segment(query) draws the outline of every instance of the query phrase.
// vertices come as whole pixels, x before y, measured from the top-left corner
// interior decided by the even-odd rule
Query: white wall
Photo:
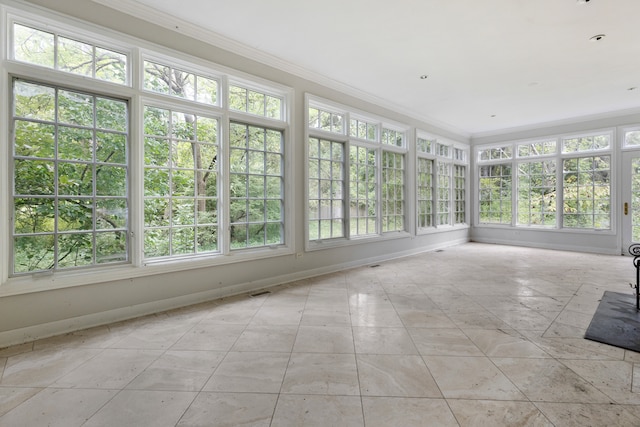
[[[295,108],[292,119],[296,125],[294,139],[301,149],[295,150],[294,169],[295,184],[293,218],[296,235],[293,250],[303,256],[290,255],[203,268],[188,269],[155,275],[145,275],[100,283],[83,284],[33,292],[3,292],[0,285],[0,347],[145,314],[243,292],[323,273],[447,246],[469,240],[469,228],[462,228],[422,235],[409,235],[404,237],[324,250],[304,252],[304,212],[306,204],[304,198],[304,128],[299,125],[304,119],[304,93],[306,92],[459,141],[468,142],[468,138],[406,116],[252,60],[223,50],[202,40],[196,40],[88,1],[66,0],[35,0],[30,2],[51,8],[68,15],[170,48],[293,88],[295,92]],[[39,278],[35,276],[25,282],[25,290],[37,285],[38,280],[53,280],[49,277]]]

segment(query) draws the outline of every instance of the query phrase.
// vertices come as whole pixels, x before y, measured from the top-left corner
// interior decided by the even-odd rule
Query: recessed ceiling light
[[[419,78],[423,80],[428,78],[428,75],[427,74],[423,74],[422,76],[421,74]]]
[[[599,34],[592,36],[589,40],[593,42],[597,42],[603,40],[605,36],[605,34]]]

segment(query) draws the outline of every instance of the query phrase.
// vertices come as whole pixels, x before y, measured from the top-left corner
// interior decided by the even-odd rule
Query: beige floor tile
[[[424,356],[483,356],[482,351],[460,329],[452,329],[448,328],[444,329],[410,328],[408,330],[420,354]]]
[[[453,415],[444,399],[414,398],[380,397],[363,397],[362,402],[365,422],[367,427],[387,427],[391,426],[414,427],[458,427],[459,425]]]
[[[354,353],[354,339],[351,327],[341,326],[311,326],[301,325],[298,330],[293,349],[294,352],[310,353]]]
[[[483,353],[490,357],[513,357],[548,358],[550,356],[533,343],[531,342],[514,330],[504,329],[497,330],[469,329],[464,332]]]
[[[152,391],[124,390],[119,393],[86,422],[82,427],[92,427],[115,426],[123,427],[127,426],[136,427],[146,426],[163,427],[173,427],[196,397],[198,393],[192,392]]]
[[[24,403],[0,418],[0,426],[34,426],[61,427],[80,426],[104,405],[116,395],[117,391],[111,390],[82,390],[47,388],[40,392]]]
[[[259,351],[282,352],[290,353],[293,347],[298,329],[298,325],[258,325],[250,324],[242,333],[232,348],[233,351]]]
[[[555,427],[531,402],[508,401],[466,400],[448,399],[448,403],[461,427],[494,427],[498,426],[521,427]]]
[[[17,354],[19,355],[9,357],[6,363],[3,375],[0,381],[0,386],[46,387],[84,363],[100,354],[102,350],[92,349],[60,348],[55,348],[46,350]]]
[[[441,356],[423,356],[428,368],[445,398],[499,400],[525,400],[526,398],[510,380],[486,357],[463,357]]]
[[[41,388],[9,387],[0,387],[0,417],[16,407],[29,399],[44,389]],[[0,426],[1,422],[1,417],[0,420]]]
[[[292,353],[282,386],[281,392],[288,394],[315,394],[338,395],[359,395],[359,389],[355,356],[350,354]]]
[[[612,400],[564,365],[554,359],[494,358],[492,360],[531,401],[548,402],[589,403],[608,403]]]
[[[231,324],[219,324],[211,320],[206,320],[201,322],[183,335],[171,348],[171,350],[192,350],[225,351],[230,350],[246,327],[245,325]]]
[[[353,326],[353,332],[356,352],[362,354],[419,354],[410,336],[405,328],[389,327],[369,327]]]
[[[233,392],[278,393],[282,385],[284,376],[290,357],[289,353],[259,352],[229,352],[225,358],[215,371],[203,389],[204,391]]]
[[[357,354],[358,373],[361,395],[366,396],[427,397],[438,398],[442,396],[434,380],[421,357],[416,355],[381,355]]]
[[[574,372],[619,404],[636,404],[640,405],[640,394],[632,393],[632,388],[634,372],[634,366],[631,362],[621,361],[587,360],[563,360],[562,363]]]
[[[163,354],[127,385],[126,389],[147,390],[186,391],[200,391],[224,357],[226,353],[206,351],[168,351]]]
[[[74,370],[59,379],[53,385],[57,387],[76,388],[117,389],[123,388],[157,359],[162,355],[162,351],[158,350],[107,349]]]
[[[269,427],[278,396],[277,394],[237,393],[224,393],[202,392],[197,397],[176,425],[178,427],[236,427],[240,426],[263,427]]]
[[[445,312],[439,309],[434,309],[427,311],[416,309],[398,309],[397,311],[400,318],[405,327],[410,328],[456,328],[456,326],[445,313]]]
[[[624,407],[619,405],[597,404],[578,404],[556,403],[536,403],[536,405],[547,417],[555,426],[570,427],[601,427],[605,426],[626,427],[636,427],[640,425],[640,419]]]
[[[295,427],[299,426],[312,427],[364,427],[361,397],[351,396],[295,395],[280,395],[273,417],[272,427]]]

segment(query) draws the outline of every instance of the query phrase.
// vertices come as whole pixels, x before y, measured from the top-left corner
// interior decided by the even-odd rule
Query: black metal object
[[[629,248],[629,253],[634,256],[633,263],[636,269],[636,281],[635,285],[631,284],[632,288],[634,288],[636,292],[636,309],[640,311],[640,244],[632,244]]]

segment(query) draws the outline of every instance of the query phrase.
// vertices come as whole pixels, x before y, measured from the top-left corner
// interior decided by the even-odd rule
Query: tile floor
[[[0,350],[0,426],[403,426],[640,426],[640,354],[582,339],[604,289],[632,293],[628,283],[635,280],[631,257],[605,256],[471,243],[280,286],[259,297],[244,295],[51,338]]]

